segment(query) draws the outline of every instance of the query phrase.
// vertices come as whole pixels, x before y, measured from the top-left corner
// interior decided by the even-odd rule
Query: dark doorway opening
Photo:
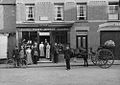
[[[100,45],[103,46],[106,41],[109,40],[113,40],[115,43],[114,51],[113,51],[115,59],[118,60],[120,60],[120,31],[101,31],[100,34]]]
[[[50,36],[39,36],[39,43],[43,42],[44,44],[45,40],[46,39],[49,44],[50,42]]]

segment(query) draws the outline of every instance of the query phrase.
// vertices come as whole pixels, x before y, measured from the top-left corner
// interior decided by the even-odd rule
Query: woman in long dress
[[[44,51],[44,45],[42,41],[41,44],[39,46],[40,53],[40,57],[44,57],[45,56]]]
[[[47,43],[46,50],[46,58],[50,58],[50,47],[49,43]]]
[[[31,51],[32,51],[29,46],[26,50],[27,60],[27,64],[32,64],[33,63],[32,60]]]

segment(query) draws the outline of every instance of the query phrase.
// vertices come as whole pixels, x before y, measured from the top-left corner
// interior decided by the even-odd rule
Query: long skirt
[[[32,64],[33,63],[32,60],[31,54],[27,54],[27,64]]]

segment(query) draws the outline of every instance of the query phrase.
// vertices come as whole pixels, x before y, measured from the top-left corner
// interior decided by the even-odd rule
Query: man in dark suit
[[[66,63],[66,70],[70,70],[70,57],[71,53],[69,45],[67,45],[65,50],[64,51],[64,56]]]
[[[58,48],[57,43],[55,43],[53,49],[54,59],[54,63],[58,63],[58,56],[59,52],[58,54]]]

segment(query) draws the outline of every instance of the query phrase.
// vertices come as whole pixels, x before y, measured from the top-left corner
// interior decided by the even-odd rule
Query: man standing
[[[69,45],[67,45],[65,50],[64,51],[64,56],[66,63],[66,70],[70,70],[70,57],[71,53]]]
[[[58,63],[58,48],[57,43],[55,43],[53,49],[53,56],[54,54],[53,59],[54,63]]]
[[[13,51],[13,56],[16,63],[16,66],[19,66],[19,60],[20,62],[19,54],[19,50],[17,46],[16,46],[14,50]]]

